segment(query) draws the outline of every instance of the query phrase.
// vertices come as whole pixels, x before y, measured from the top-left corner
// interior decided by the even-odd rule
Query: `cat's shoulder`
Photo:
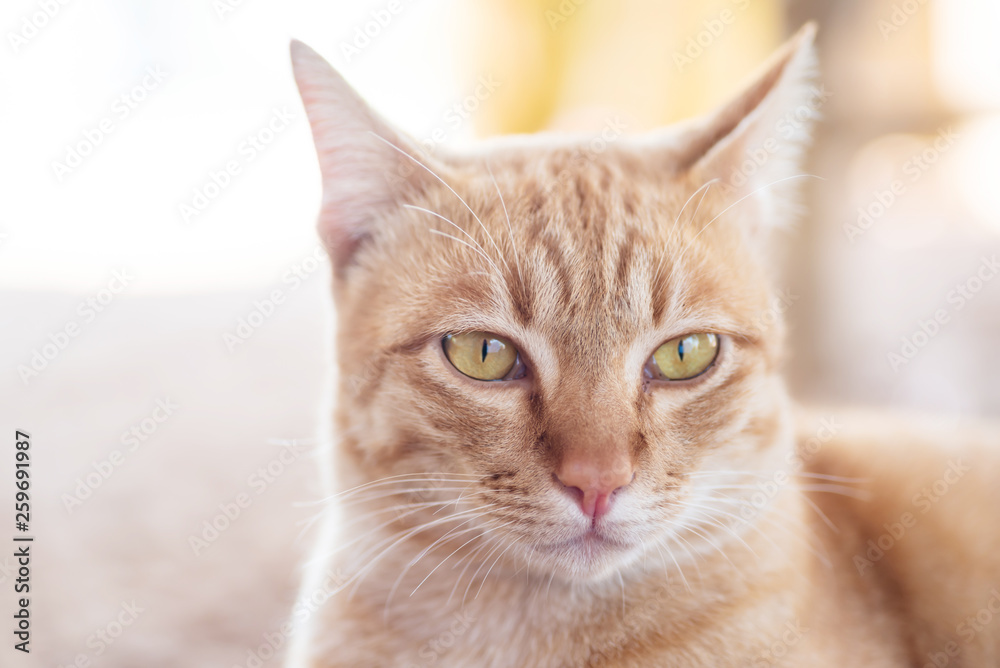
[[[1000,504],[1000,423],[956,417],[856,410],[821,410],[799,409],[796,418],[796,452],[805,488],[816,488],[816,498],[839,497],[837,502],[867,521],[880,522],[912,514],[918,517],[933,518],[953,526],[960,524],[982,503]],[[1000,527],[990,522],[990,530],[1000,536]],[[983,522],[990,521],[984,507]],[[824,496],[822,484],[828,485],[828,493]]]
[[[886,470],[919,475],[921,467],[937,467],[956,458],[973,458],[982,464],[1000,465],[1000,421],[976,420],[968,417],[834,408],[828,409],[799,407],[796,411],[795,427],[797,452],[807,470],[828,467],[839,469],[856,467],[861,471],[879,472]]]
[[[885,604],[911,632],[912,649],[918,657],[962,657],[963,665],[990,665],[1000,654],[1000,528],[995,519],[1000,503],[1000,423],[945,417],[853,411],[800,411],[797,420],[797,448],[801,463],[801,487],[818,512],[823,512],[833,526],[827,530],[818,516],[814,525],[834,559],[850,576],[851,585],[865,591],[878,591]]]

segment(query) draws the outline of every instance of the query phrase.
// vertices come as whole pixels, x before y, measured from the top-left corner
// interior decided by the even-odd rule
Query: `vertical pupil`
[[[481,363],[482,362],[484,363],[488,353],[488,340],[484,338],[482,345],[481,353],[482,357]]]
[[[682,339],[678,344],[678,354],[680,361],[684,361],[685,348],[684,346],[685,340]]]

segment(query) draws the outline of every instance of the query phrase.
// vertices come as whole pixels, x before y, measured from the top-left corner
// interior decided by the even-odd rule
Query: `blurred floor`
[[[185,668],[244,665],[249,653],[284,622],[294,597],[305,541],[297,541],[303,522],[317,509],[294,504],[317,499],[316,470],[308,445],[291,449],[283,458],[277,440],[311,443],[329,348],[323,339],[327,307],[325,279],[305,283],[243,344],[230,354],[222,339],[262,296],[261,291],[180,297],[121,297],[64,349],[47,370],[24,387],[12,373],[2,375],[3,434],[25,429],[32,435],[33,509],[33,653],[25,658],[5,643],[0,652],[0,665],[70,667],[81,654],[95,666]],[[13,369],[57,324],[74,315],[80,298],[46,293],[0,294],[0,313],[17,315],[19,326],[4,323],[3,367]],[[219,514],[234,516],[240,493],[251,501],[197,556],[190,543],[192,534],[205,540],[205,520],[226,526]],[[9,594],[12,560],[0,558],[0,586]],[[13,615],[12,595],[0,596],[0,616]],[[14,501],[6,483],[0,497],[5,506]],[[122,436],[134,426],[140,438]],[[88,497],[77,505],[66,496]]]

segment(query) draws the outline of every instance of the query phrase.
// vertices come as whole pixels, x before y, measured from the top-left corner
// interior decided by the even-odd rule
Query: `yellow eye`
[[[673,381],[690,379],[706,371],[717,357],[719,347],[718,336],[710,333],[697,333],[673,339],[661,345],[654,353],[648,365],[651,374],[654,378]]]
[[[517,373],[515,367],[518,363],[518,351],[507,339],[484,332],[469,332],[444,337],[443,342],[444,352],[454,367],[463,374],[472,378],[485,381],[500,380],[512,380],[515,376],[511,372]]]

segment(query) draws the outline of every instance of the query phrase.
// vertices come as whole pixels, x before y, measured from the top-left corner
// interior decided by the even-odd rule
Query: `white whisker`
[[[798,178],[802,178],[809,177],[824,180],[823,178],[812,174],[798,174],[787,177],[781,178],[759,187],[750,193],[742,197],[728,206],[724,209],[701,228],[690,241],[686,244],[679,257],[677,263],[683,258],[687,250],[700,235],[703,232],[714,222],[731,209],[740,203],[767,188],[782,182]]]
[[[351,597],[365,576],[372,571],[377,563],[388,554],[391,550],[417,534],[445,523],[466,516],[471,513],[486,514],[482,509],[476,508],[457,512],[445,517],[422,524],[410,529],[394,540],[386,547],[382,548],[378,554],[370,559],[363,559],[367,562],[364,567],[333,592],[334,594],[341,591],[353,582],[353,586],[349,595]],[[387,541],[391,540],[396,536],[391,536],[376,547],[378,550]]]
[[[460,531],[457,530],[469,523],[475,521],[480,516],[473,516],[447,532],[437,539],[415,557],[408,562],[399,575],[392,586],[387,597],[384,612],[384,616],[387,620],[389,608],[397,590],[402,581],[411,568],[415,565],[436,547],[457,537],[473,531],[479,531],[482,527],[476,526]],[[413,592],[409,595],[412,596]]]
[[[508,546],[499,554],[485,574],[482,582],[474,598],[476,601],[484,585],[493,569],[502,557],[513,547],[515,543],[513,540],[509,540]]]
[[[523,281],[517,246],[513,237],[512,226],[506,205],[501,191],[489,165],[487,166],[490,176],[498,195],[506,218],[511,246],[515,259],[515,264],[517,268],[519,280]]]
[[[392,148],[411,160],[426,171],[443,185],[461,202],[474,218],[487,236],[499,252],[499,248],[477,214],[459,194],[442,178],[427,166],[405,151],[379,135],[375,132],[369,131],[369,133]],[[501,252],[500,259],[506,263]],[[501,275],[499,271],[497,275]],[[508,265],[508,271],[510,270]]]
[[[454,236],[441,231],[439,230],[431,229],[427,232],[448,238],[468,247],[480,255],[496,270],[499,276],[499,270],[489,257],[483,252],[476,247]]]

